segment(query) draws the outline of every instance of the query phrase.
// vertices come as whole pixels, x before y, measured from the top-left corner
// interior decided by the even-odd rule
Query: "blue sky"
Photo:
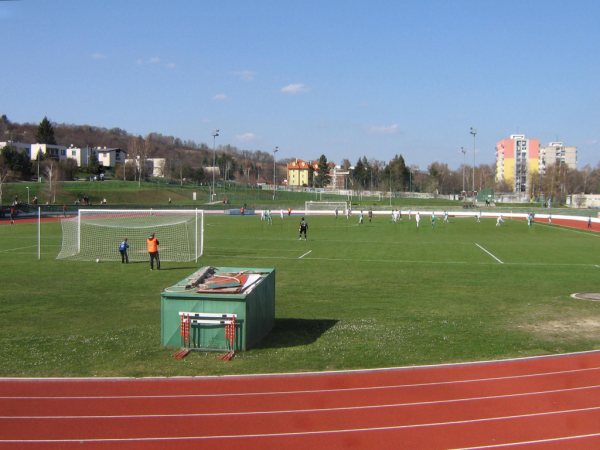
[[[56,122],[121,128],[136,135],[157,132],[212,145],[212,130],[221,129],[216,145],[231,144],[243,149],[268,151],[279,148],[278,158],[318,158],[321,154],[338,163],[345,157],[353,163],[361,156],[386,161],[401,153],[408,164],[425,167],[435,160],[456,168],[464,161],[460,148],[467,148],[467,163],[473,162],[473,141],[469,127],[477,128],[475,163],[494,163],[494,143],[516,132],[546,142],[558,140],[578,147],[580,169],[585,164],[596,166],[600,160],[600,2],[593,0],[557,1],[553,0],[337,1],[241,0],[237,1],[147,0],[25,0],[0,2],[0,34],[3,68],[0,72],[0,111],[13,121],[37,123],[45,116]]]

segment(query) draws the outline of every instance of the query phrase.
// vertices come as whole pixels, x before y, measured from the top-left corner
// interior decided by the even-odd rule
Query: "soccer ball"
[[[96,258],[96,263],[99,263],[100,262],[100,258]]]

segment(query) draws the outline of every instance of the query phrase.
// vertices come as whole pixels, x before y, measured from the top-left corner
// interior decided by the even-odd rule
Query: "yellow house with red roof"
[[[299,159],[295,159],[295,160],[287,164],[287,174],[288,186],[309,186],[309,169],[311,165],[315,172],[318,170],[318,162],[314,161],[309,163],[309,162]]]

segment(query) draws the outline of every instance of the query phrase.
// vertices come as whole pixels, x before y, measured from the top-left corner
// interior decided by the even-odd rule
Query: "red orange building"
[[[537,139],[529,139],[522,135],[512,135],[507,139],[503,139],[496,144],[496,182],[505,182],[512,187],[514,192],[519,193],[527,193],[532,180],[533,175],[538,173],[540,169],[540,141]]]

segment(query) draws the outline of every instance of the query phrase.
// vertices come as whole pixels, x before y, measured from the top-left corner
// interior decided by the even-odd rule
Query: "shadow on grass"
[[[281,348],[299,346],[313,343],[322,335],[337,323],[337,320],[327,319],[299,319],[290,318],[286,319],[275,319],[275,324],[269,335],[258,344],[256,348]]]

